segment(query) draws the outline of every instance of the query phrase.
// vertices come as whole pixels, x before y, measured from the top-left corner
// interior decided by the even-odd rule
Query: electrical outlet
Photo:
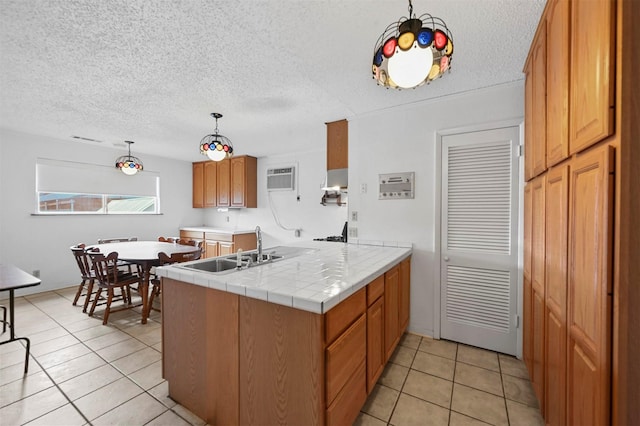
[[[358,212],[356,211],[352,211],[351,214],[351,220],[355,222],[358,221]]]
[[[230,221],[230,217],[228,216],[226,216],[226,222],[229,222]]]
[[[357,228],[355,227],[349,227],[348,230],[348,236],[351,238],[356,238],[358,237]]]
[[[362,183],[360,186],[360,190],[361,194],[366,194],[367,192],[367,185],[366,183]]]
[[[37,278],[41,277],[40,276],[40,270],[33,270],[32,273],[33,276]]]

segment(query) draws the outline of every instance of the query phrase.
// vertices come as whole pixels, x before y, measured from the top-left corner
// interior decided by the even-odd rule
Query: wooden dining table
[[[118,252],[118,259],[140,265],[143,275],[140,285],[139,291],[142,298],[142,316],[141,323],[146,324],[150,309],[148,305],[149,296],[148,292],[150,277],[150,271],[153,266],[158,266],[163,264],[158,257],[159,252],[163,252],[169,256],[175,253],[194,253],[202,249],[198,247],[189,245],[182,245],[174,243],[154,241],[129,241],[125,242],[121,242],[98,244],[87,247],[87,249],[98,249],[101,254],[107,255],[112,252]]]

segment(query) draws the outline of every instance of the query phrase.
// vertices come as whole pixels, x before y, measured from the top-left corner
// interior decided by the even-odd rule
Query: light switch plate
[[[348,233],[349,232],[348,236],[351,238],[356,238],[358,237],[357,232],[357,228],[355,227],[349,227]]]
[[[355,222],[358,221],[358,212],[356,211],[352,211],[351,214],[351,220]]]

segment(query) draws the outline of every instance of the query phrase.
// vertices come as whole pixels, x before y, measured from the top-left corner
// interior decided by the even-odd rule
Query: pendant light
[[[411,0],[409,0],[409,17],[403,17],[388,26],[377,40],[374,50],[372,69],[373,77],[379,85],[389,88],[400,89],[415,88],[442,76],[450,67],[453,51],[453,42],[452,35],[443,20],[426,13],[417,18],[413,11]]]
[[[200,153],[207,156],[214,161],[220,161],[233,156],[233,145],[229,139],[218,132],[218,119],[223,117],[221,113],[211,113],[211,116],[215,118],[216,122],[215,130],[213,134],[206,135],[200,142]]]
[[[134,175],[138,172],[143,170],[143,165],[142,161],[138,158],[131,155],[131,144],[135,143],[132,141],[124,141],[128,146],[128,155],[121,156],[116,160],[115,167],[120,170],[127,175]]]

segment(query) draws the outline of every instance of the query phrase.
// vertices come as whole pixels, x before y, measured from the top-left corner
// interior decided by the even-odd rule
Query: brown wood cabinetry
[[[409,323],[410,313],[410,280],[411,258],[407,258],[400,263],[399,299],[399,336],[401,337],[407,328]]]
[[[367,392],[370,393],[384,369],[386,358],[386,354],[384,338],[384,326],[385,322],[384,313],[384,274],[372,281],[367,287],[367,302],[368,306],[367,311]]]
[[[224,160],[217,163],[217,206],[222,207],[230,207],[230,188],[231,184],[230,165],[230,160]]]
[[[232,207],[242,207],[253,208],[257,207],[257,159],[253,157],[245,156],[231,158],[230,163],[230,203]]]
[[[566,316],[567,262],[567,250],[569,171],[569,164],[565,163],[551,169],[547,172],[545,195],[545,216],[550,219],[546,223],[545,257],[546,261],[545,276],[546,289],[545,294],[546,315],[545,344],[545,400],[544,404],[546,415],[547,423],[555,425],[565,424],[566,418],[566,349],[567,345]]]
[[[193,208],[214,207],[240,207],[253,208],[257,207],[257,158],[249,156],[238,156],[218,162],[210,161],[193,163]]]
[[[613,187],[613,150],[610,146],[604,145],[591,150],[571,161],[569,209],[568,260],[568,355],[567,420],[569,424],[607,424],[610,418],[610,380],[612,285],[611,269]]]
[[[227,255],[234,253],[239,249],[246,251],[256,249],[257,243],[254,233],[233,234],[218,232],[208,232],[180,230],[180,238],[189,240],[204,241],[204,250],[202,258],[208,258]]]
[[[386,352],[385,361],[390,358],[401,336],[399,332],[399,291],[400,269],[398,265],[385,272],[385,291],[384,295],[385,303],[385,348]]]
[[[193,179],[192,192],[192,204],[193,208],[204,208],[204,162],[192,163],[192,175]]]
[[[539,29],[534,42],[532,59],[533,63],[532,69],[533,79],[532,93],[533,95],[533,127],[532,132],[533,142],[533,175],[537,176],[546,170],[546,76],[547,70],[546,51],[547,45],[546,26],[543,20]]]
[[[353,424],[371,389],[367,369],[371,363],[377,365],[376,379],[384,368],[386,352],[383,339],[385,327],[385,273],[323,315],[169,279],[163,277],[163,376],[169,380],[169,395],[184,406],[211,424],[271,424],[338,425]],[[398,272],[389,275],[397,283]],[[397,265],[390,269],[398,271],[402,268]]]
[[[550,167],[567,158],[569,154],[568,129],[569,109],[569,69],[570,35],[570,0],[551,0],[548,7],[546,27],[547,31],[546,66],[547,70],[546,85],[546,166]]]
[[[531,207],[532,211],[531,228],[531,307],[532,334],[532,366],[531,381],[539,401],[541,410],[544,414],[544,376],[545,314],[545,188],[546,176],[542,175],[532,181],[531,194]]]
[[[327,170],[340,169],[348,167],[348,124],[347,119],[333,122],[326,123],[327,129]]]
[[[636,306],[640,303],[640,293],[637,289],[639,239],[632,223],[640,214],[637,201],[637,165],[640,155],[637,145],[640,132],[636,118],[640,108],[632,93],[638,93],[638,51],[640,3],[619,0],[581,1],[549,0],[526,62],[525,105],[525,176],[529,182],[525,189],[524,238],[523,353],[547,424],[634,424],[640,422],[640,413],[637,409],[637,384],[640,380],[640,368],[635,361],[640,355],[640,333]],[[546,169],[534,174],[536,146],[540,141],[534,133],[545,130],[534,117],[536,61],[540,58],[538,44],[544,28],[546,33]],[[541,397],[537,364],[539,327],[543,325],[543,391]],[[535,265],[538,259],[540,226],[544,233],[544,278],[538,282],[540,269]],[[543,222],[534,188],[539,186],[540,175],[545,179]]]
[[[570,91],[571,95],[570,114],[570,134],[569,147],[572,154],[584,149],[612,134],[614,126],[613,111],[614,90],[615,38],[615,4],[614,0],[585,1],[573,0],[571,4],[571,66]]]

